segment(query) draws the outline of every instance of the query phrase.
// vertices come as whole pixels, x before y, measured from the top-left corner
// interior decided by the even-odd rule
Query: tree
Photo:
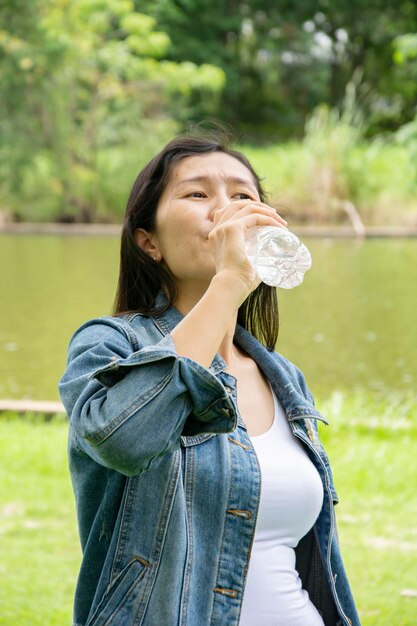
[[[319,104],[325,102],[331,107],[341,106],[346,87],[357,67],[363,70],[363,93],[367,94],[365,104],[371,117],[370,132],[392,128],[410,118],[414,104],[409,81],[404,85],[403,74],[392,60],[392,43],[395,37],[417,27],[417,4],[408,0],[343,0],[336,2],[325,0],[282,0],[278,3],[274,0],[224,0],[136,0],[137,6],[156,17],[158,25],[169,34],[172,43],[168,50],[169,59],[180,61],[186,59],[199,63],[208,62],[220,66],[226,73],[227,81],[219,110],[221,118],[254,134],[271,137],[300,135],[303,131],[305,116]],[[199,114],[205,114],[203,102]]]
[[[186,103],[191,90],[204,91],[214,102],[225,81],[222,71],[208,64],[199,67],[191,62],[178,63],[164,59],[170,41],[168,35],[157,28],[154,17],[135,11],[132,0],[34,0],[28,11],[22,0],[18,0],[22,6],[19,15],[15,15],[15,3],[4,3],[0,13],[5,28],[0,33],[0,52],[3,61],[0,81],[5,97],[0,109],[3,134],[0,155],[0,170],[3,175],[3,187],[14,193],[19,186],[20,195],[36,203],[37,199],[60,210],[61,219],[81,219],[87,222],[95,219],[100,206],[100,154],[107,148],[143,142],[144,130],[150,134],[149,123],[151,119],[153,133],[158,134],[158,121],[166,119],[167,102],[170,96]],[[15,156],[10,159],[15,144]]]

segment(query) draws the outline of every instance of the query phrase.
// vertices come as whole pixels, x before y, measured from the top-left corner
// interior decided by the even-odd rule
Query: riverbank
[[[0,224],[0,234],[27,235],[82,236],[120,236],[121,225],[115,224],[93,224],[73,223],[69,224],[57,223],[47,223],[25,222],[23,223],[8,223]],[[316,225],[295,225],[292,230],[301,237],[348,238],[364,237],[369,238],[417,238],[417,227],[407,226],[365,226],[362,232],[355,231],[352,226]]]

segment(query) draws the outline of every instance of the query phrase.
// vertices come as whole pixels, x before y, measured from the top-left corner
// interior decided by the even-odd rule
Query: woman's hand
[[[236,326],[236,317],[239,307],[260,282],[245,252],[245,236],[248,229],[258,226],[277,226],[286,227],[287,222],[277,214],[275,210],[262,202],[247,199],[237,200],[213,213],[213,227],[208,237],[215,264],[216,272],[203,296],[172,332],[171,336],[175,343],[178,354],[193,359],[208,368],[232,324]]]
[[[220,274],[229,273],[245,286],[248,295],[259,285],[260,281],[246,254],[245,247],[245,239],[247,230],[257,226],[276,226],[286,228],[287,222],[277,214],[276,210],[262,202],[246,199],[235,201],[226,206],[215,211],[213,220],[214,225],[209,235],[209,239],[216,268],[216,276]]]

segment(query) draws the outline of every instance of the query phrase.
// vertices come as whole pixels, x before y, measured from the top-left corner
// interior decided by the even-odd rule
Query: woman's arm
[[[221,382],[208,370],[192,360],[178,355],[171,337],[167,335],[160,341],[134,351],[119,320],[112,318],[101,318],[84,324],[75,334],[70,343],[68,354],[68,365],[59,385],[61,397],[82,450],[100,464],[128,475],[136,474],[148,468],[163,454],[178,448],[181,435],[192,435],[207,432],[230,432],[236,427],[237,417],[234,405]]]
[[[275,210],[264,203],[244,200],[233,202],[224,208],[217,210],[214,215],[214,224],[209,236],[216,272],[207,290],[199,301],[174,330],[172,334],[178,353],[193,359],[206,367],[210,365],[231,323],[236,324],[237,313],[240,306],[260,282],[247,256],[245,249],[245,236],[248,229],[258,226],[280,226],[285,228],[287,222],[277,214]]]
[[[230,272],[225,271],[218,274],[213,278],[208,289],[200,300],[175,328],[171,333],[178,354],[192,359],[205,367],[209,367],[227,331],[232,323],[236,323],[237,310],[249,293],[240,279]]]

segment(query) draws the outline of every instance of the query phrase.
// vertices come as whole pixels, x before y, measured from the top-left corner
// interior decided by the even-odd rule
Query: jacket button
[[[237,590],[222,588],[216,587],[215,589],[214,587],[214,592],[220,593],[220,594],[234,598],[235,598],[239,595],[238,594]]]
[[[228,408],[223,408],[221,412],[225,415],[229,417],[231,413],[231,410]]]
[[[225,389],[228,394],[231,394],[233,390],[232,389],[231,387],[227,386],[225,386]]]
[[[226,512],[236,516],[239,517],[246,519],[251,519],[251,512],[247,510],[227,509],[227,511]]]

